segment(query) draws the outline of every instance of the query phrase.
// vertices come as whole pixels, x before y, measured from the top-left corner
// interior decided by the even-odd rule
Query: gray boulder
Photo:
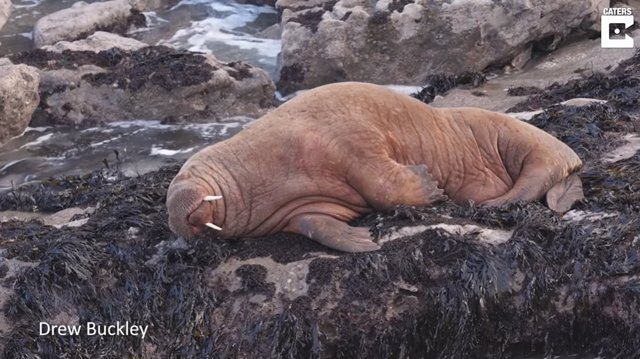
[[[593,30],[598,28],[601,9],[609,4],[609,0],[573,0],[561,1],[531,0],[527,1],[507,0],[499,2],[487,0],[426,1],[422,0],[340,0],[336,2],[319,0],[305,1],[279,0],[275,6],[282,12],[282,49],[279,61],[280,70],[279,89],[283,94],[332,82],[348,80],[413,85],[421,85],[427,74],[441,72],[456,74],[465,71],[479,71],[493,64],[506,64],[514,60],[516,66],[522,66],[533,43],[551,50],[573,30],[580,28]]]
[[[24,131],[30,122],[35,109],[38,105],[40,98],[38,93],[39,77],[37,69],[24,65],[14,65],[6,59],[0,59],[0,145],[12,137],[19,135]]]
[[[34,43],[36,47],[40,47],[54,44],[60,41],[71,41],[83,38],[99,30],[122,32],[127,30],[132,19],[136,15],[136,11],[129,2],[128,0],[110,0],[112,1],[98,2],[89,4],[82,1],[74,3],[72,7],[49,14],[39,19],[34,26],[33,35]]]
[[[134,51],[115,49],[100,52],[78,51],[49,52],[38,49],[31,53],[14,55],[11,60],[39,67],[42,79],[40,89],[43,98],[34,118],[38,125],[62,124],[79,125],[126,120],[218,120],[241,115],[253,117],[261,116],[271,108],[276,87],[265,71],[240,62],[224,63],[212,56],[179,51],[165,47],[150,46]]]
[[[11,1],[9,0],[0,0],[0,29],[2,28],[8,19],[9,16],[11,12]]]

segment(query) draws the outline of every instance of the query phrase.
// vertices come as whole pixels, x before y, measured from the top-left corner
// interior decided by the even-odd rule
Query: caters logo
[[[601,48],[634,48],[634,39],[624,32],[634,24],[634,18],[632,8],[605,8],[601,17]]]

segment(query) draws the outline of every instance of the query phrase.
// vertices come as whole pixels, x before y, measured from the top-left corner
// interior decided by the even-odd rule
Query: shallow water
[[[13,7],[12,12],[7,22],[0,31],[0,56],[21,51],[27,51],[33,48],[32,35],[33,26],[38,19],[43,16],[69,7],[78,0],[12,0]],[[96,2],[98,0],[83,0],[88,3]]]
[[[280,46],[279,34],[276,30],[268,39],[261,32],[277,23],[277,12],[271,7],[239,4],[231,0],[183,0],[170,9],[154,12],[145,12],[148,27],[135,30],[128,35],[149,44],[165,45],[188,50],[214,54],[221,61],[243,61],[262,68],[275,77],[276,71],[276,61]],[[33,49],[32,32],[34,23],[42,16],[70,7],[76,0],[15,0],[13,4],[13,11],[7,23],[0,31],[0,56]],[[88,4],[98,0],[87,0]]]
[[[262,68],[275,78],[276,72],[276,61],[280,48],[280,40],[265,37],[261,32],[277,23],[277,12],[271,7],[240,4],[230,0],[184,0],[169,10],[146,13],[150,26],[148,30],[135,32],[132,36],[144,42],[170,46],[191,51],[209,53],[213,54],[222,61],[243,61]]]
[[[128,119],[102,127],[81,130],[70,128],[30,128],[21,136],[10,141],[0,148],[0,191],[28,182],[40,180],[49,176],[81,174],[109,165],[118,165],[128,175],[141,174],[156,169],[169,161],[185,159],[204,146],[228,137],[238,131],[249,118],[239,118],[220,124],[165,125],[156,122],[144,122]],[[260,32],[277,23],[277,13],[272,7],[238,4],[229,0],[183,0],[167,11],[146,12],[148,27],[134,31],[128,35],[150,44],[159,44],[213,54],[222,61],[244,61],[260,67],[275,76],[276,60],[281,40],[262,38]],[[31,31],[36,21],[42,16],[71,6],[76,0],[16,0],[9,20],[0,33],[0,56],[33,49]]]
[[[134,176],[148,172],[175,161],[186,159],[202,147],[229,137],[238,132],[245,125],[250,122],[251,118],[236,118],[229,122],[180,125],[165,125],[155,121],[127,121],[112,123],[105,126],[83,129],[41,127],[43,128],[28,128],[22,136],[14,138],[0,148],[0,191],[7,190],[24,183],[36,181],[57,175],[80,175],[96,169],[118,166],[126,176]]]

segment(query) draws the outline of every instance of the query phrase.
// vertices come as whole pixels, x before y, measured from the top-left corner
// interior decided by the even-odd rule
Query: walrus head
[[[216,207],[215,202],[222,200],[222,196],[213,193],[209,186],[203,186],[193,179],[178,176],[172,182],[169,187],[167,194],[167,206],[169,217],[169,227],[175,233],[186,238],[192,238],[201,232],[206,227],[221,231],[222,228],[214,224]]]

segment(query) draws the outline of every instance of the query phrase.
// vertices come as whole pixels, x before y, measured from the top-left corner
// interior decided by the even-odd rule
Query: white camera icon
[[[625,34],[623,39],[611,39],[610,37],[609,26],[612,24],[624,24],[626,29],[633,25],[634,21],[634,15],[615,16],[601,15],[601,48],[634,48],[634,39],[628,35]]]

